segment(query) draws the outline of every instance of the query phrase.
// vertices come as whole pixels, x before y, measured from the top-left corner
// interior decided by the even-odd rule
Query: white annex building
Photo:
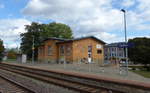
[[[116,43],[106,44],[104,48],[104,59],[107,61],[114,63],[116,63],[120,60],[124,59],[125,57],[125,55],[124,48],[118,47],[118,45],[123,43],[125,42],[120,42]]]

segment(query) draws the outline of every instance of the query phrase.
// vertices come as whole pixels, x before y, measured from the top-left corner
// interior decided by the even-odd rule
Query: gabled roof
[[[52,40],[56,40],[63,41],[68,40],[70,39],[58,38],[54,37],[50,37],[45,39],[42,41]]]
[[[57,43],[57,44],[61,43],[65,43],[79,40],[90,38],[92,38],[104,44],[107,44],[105,42],[99,39],[94,36],[85,36],[87,37],[83,37],[71,39],[66,39],[62,38],[50,37],[43,40],[43,41],[52,40],[58,40]]]
[[[58,41],[57,44],[61,43],[65,43],[75,41],[84,39],[91,38],[92,38],[104,44],[107,44],[105,42],[99,39],[94,36],[85,36],[87,37],[83,37],[71,39],[66,39],[63,41]]]

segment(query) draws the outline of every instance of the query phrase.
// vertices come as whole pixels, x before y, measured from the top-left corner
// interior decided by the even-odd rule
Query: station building
[[[104,57],[105,61],[108,61],[112,63],[110,64],[118,64],[120,60],[126,59],[125,58],[125,51],[124,53],[125,49],[126,48],[119,47],[117,46],[123,44],[126,42],[115,42],[117,43],[106,44],[104,47]]]
[[[44,62],[59,63],[68,62],[66,63],[81,62],[87,62],[89,63],[96,62],[100,64],[103,62],[104,58],[104,48],[105,42],[93,36],[86,36],[88,37],[84,37],[72,39],[68,39],[56,38],[54,37],[48,38],[44,40],[42,45],[38,47],[38,61]]]

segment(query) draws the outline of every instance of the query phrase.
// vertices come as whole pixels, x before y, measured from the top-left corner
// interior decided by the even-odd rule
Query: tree
[[[4,49],[3,42],[4,41],[0,40],[0,63],[2,61],[4,54]]]
[[[12,49],[14,48],[10,49],[7,51],[9,53],[7,55],[8,59],[16,59],[17,57],[17,53],[16,49]]]
[[[72,33],[72,31],[70,27],[64,24],[60,23],[51,23],[49,24],[43,24],[42,26],[43,30],[42,28],[43,32],[41,33],[42,35],[41,36],[45,38],[50,37],[64,38],[67,39],[73,38]]]
[[[144,64],[147,69],[150,69],[149,64],[150,66],[150,59],[149,61],[150,53],[150,38],[144,38],[146,37],[142,38],[137,38],[131,39],[130,38],[129,43],[134,43],[135,46],[131,48],[129,48],[129,59],[135,63],[142,64]]]
[[[30,25],[26,25],[25,29],[28,31],[26,33],[22,33],[21,36],[21,48],[20,46],[21,51],[25,54],[27,54],[27,58],[30,59],[32,56],[32,51],[33,37],[34,35],[35,51],[34,49],[35,53],[35,59],[37,56],[37,51],[38,51],[37,47],[39,46],[40,42],[40,37],[41,25],[37,23],[34,22]]]
[[[57,23],[41,24],[33,22],[31,25],[26,25],[26,28],[27,32],[22,34],[21,35],[21,39],[22,37],[21,42],[22,40],[21,45],[21,49],[23,53],[27,54],[28,59],[32,58],[32,52],[33,36],[36,38],[34,38],[35,40],[34,41],[35,45],[34,50],[35,48],[35,59],[37,59],[38,51],[38,47],[42,42],[42,40],[46,39],[44,38],[52,37],[63,38],[68,39],[73,38],[72,33],[72,31],[70,27],[64,24],[58,23]]]

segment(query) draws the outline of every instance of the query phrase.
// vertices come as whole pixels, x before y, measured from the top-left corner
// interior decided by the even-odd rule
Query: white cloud
[[[19,48],[20,47],[19,44],[15,43],[12,43],[8,44],[4,44],[5,48],[9,48],[9,49],[13,48],[17,48],[18,47]]]
[[[28,16],[35,18],[42,18],[55,20],[57,22],[62,22],[69,25],[73,29],[74,33],[75,36],[92,35],[98,36],[100,38],[109,42],[113,41],[120,40],[121,36],[109,34],[113,31],[123,30],[123,15],[120,11],[120,9],[118,9],[111,5],[113,0],[64,0],[30,0],[26,6],[22,11],[22,13]],[[150,8],[150,4],[149,0],[122,0],[124,1],[119,4],[124,6],[125,7],[131,7],[136,5],[137,11],[133,9],[127,11],[127,22],[128,30],[133,29],[136,31],[141,30],[150,30],[150,27],[147,25],[145,25],[145,22],[149,22],[147,21],[150,20],[150,11],[148,11]],[[137,4],[138,1],[141,4]],[[141,13],[140,9],[141,10],[143,11]],[[100,35],[96,35],[99,34],[100,32]]]
[[[7,47],[12,48],[16,48],[17,46],[17,44],[9,44],[9,46]]]
[[[112,28],[111,30],[116,29],[120,27],[121,23],[121,15],[120,11],[111,7],[111,0],[82,0],[78,1],[74,0],[36,0],[31,0],[23,10],[22,12],[27,15],[35,17],[41,17],[54,20],[57,22],[62,22],[70,25],[71,27],[74,31],[74,35],[77,36],[78,36],[80,32],[80,35],[82,35],[89,32],[90,33],[101,32],[108,31],[111,29],[108,28]],[[116,24],[117,26],[117,27],[115,26]]]
[[[123,0],[122,4],[124,7],[128,7],[133,6],[136,2],[135,1],[137,0]]]
[[[13,45],[19,44],[20,39],[19,38],[20,33],[26,32],[25,31],[24,27],[25,28],[24,24],[25,25],[29,25],[30,23],[31,22],[25,19],[1,19],[0,22],[0,39],[1,37],[4,42],[6,46],[7,45],[9,48],[9,44],[11,44],[10,47],[15,46]],[[11,45],[13,44],[10,43],[16,43],[16,44]]]
[[[103,32],[95,34],[95,36],[101,39],[102,39],[107,43],[118,42],[122,42],[123,40],[124,42],[123,37],[120,37],[114,34],[111,34],[106,32]]]
[[[140,15],[142,19],[150,22],[150,0],[138,0],[139,4],[137,8],[137,10]]]
[[[144,10],[142,11],[146,10],[149,10],[150,6],[149,7],[150,3],[150,0],[137,0],[139,2],[138,9],[140,10]]]

